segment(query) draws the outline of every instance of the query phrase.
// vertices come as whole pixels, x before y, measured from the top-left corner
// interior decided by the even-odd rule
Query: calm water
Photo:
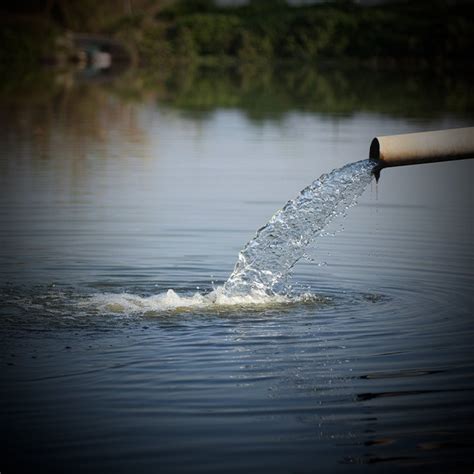
[[[220,76],[207,71],[177,85],[130,75],[102,83],[59,77],[41,93],[25,86],[20,92],[2,95],[0,142],[0,256],[1,472],[9,473],[29,466],[28,472],[366,472],[472,472],[474,440],[473,260],[472,187],[474,161],[462,161],[384,170],[378,187],[373,181],[344,220],[335,220],[306,252],[305,258],[296,265],[291,283],[294,292],[305,297],[209,304],[205,296],[228,279],[243,247],[274,212],[324,172],[367,157],[370,140],[377,135],[471,125],[474,112],[468,90],[455,86],[448,95],[442,85],[419,78],[375,89],[354,78],[355,90],[340,85],[349,79],[313,75],[305,81],[284,76],[285,87],[261,76]],[[424,83],[428,97],[421,100]]]

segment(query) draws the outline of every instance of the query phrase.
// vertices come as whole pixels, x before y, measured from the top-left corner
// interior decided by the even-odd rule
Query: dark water
[[[209,301],[206,295],[223,284],[233,269],[240,249],[278,208],[321,174],[366,157],[372,136],[471,125],[470,90],[457,85],[448,95],[442,83],[426,82],[427,99],[420,99],[424,78],[415,78],[381,91],[382,101],[355,76],[352,94],[341,85],[350,78],[314,75],[276,84],[262,75],[233,77],[206,72],[193,78],[195,90],[186,83],[148,86],[146,77],[130,76],[106,84],[73,83],[60,77],[43,90],[3,95],[0,160],[1,416],[1,472],[109,472],[366,472],[471,472],[474,442],[473,265],[472,186],[473,162],[463,161],[384,170],[378,187],[372,182],[345,220],[335,220],[294,269],[293,290],[304,298]],[[302,84],[319,85],[316,95],[305,96]]]

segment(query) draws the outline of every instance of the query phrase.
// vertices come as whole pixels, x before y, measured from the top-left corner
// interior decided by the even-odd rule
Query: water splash
[[[248,308],[269,309],[298,303],[302,304],[323,305],[330,303],[330,298],[306,293],[291,297],[283,295],[271,295],[253,292],[243,295],[228,295],[221,285],[208,293],[195,292],[195,294],[181,295],[170,289],[165,292],[149,296],[143,296],[127,293],[116,294],[112,293],[98,294],[82,300],[80,306],[87,310],[93,309],[104,314],[116,314],[135,315],[169,312],[191,312],[199,310],[218,312],[234,311],[238,308]]]
[[[323,175],[301,191],[299,195],[275,213],[266,225],[258,230],[254,238],[249,241],[239,254],[238,260],[232,273],[224,285],[224,292],[230,295],[260,294],[275,295],[288,293],[287,281],[294,265],[304,254],[305,249],[335,217],[345,214],[346,210],[353,205],[371,181],[376,163],[372,160],[362,160],[334,170],[327,174]]]
[[[10,325],[17,327],[20,321],[25,327],[49,324],[66,324],[71,321],[90,323],[89,316],[113,316],[126,319],[135,317],[203,312],[223,315],[244,312],[282,310],[295,304],[310,305],[314,308],[327,306],[333,303],[332,297],[305,293],[291,296],[281,295],[269,295],[252,292],[248,294],[231,296],[225,293],[221,285],[210,291],[185,291],[178,293],[172,289],[153,294],[137,294],[126,292],[89,293],[89,291],[78,291],[73,287],[58,288],[54,286],[37,286],[26,291],[24,287],[10,287],[6,289],[0,288],[0,301],[6,302],[0,310],[3,327]]]

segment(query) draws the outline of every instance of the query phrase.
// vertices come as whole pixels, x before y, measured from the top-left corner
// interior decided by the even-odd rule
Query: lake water
[[[10,84],[1,89],[0,170],[0,331],[1,472],[109,472],[282,472],[365,472],[369,466],[373,472],[472,472],[474,443],[473,196],[474,161],[462,161],[385,169],[377,186],[373,181],[344,219],[334,221],[294,268],[291,286],[298,298],[233,304],[199,304],[199,299],[224,283],[234,268],[239,252],[276,211],[319,176],[345,164],[366,158],[373,136],[471,125],[474,112],[469,84],[420,76],[399,78],[312,71],[279,74],[204,70],[154,77],[130,72],[118,77],[52,75],[46,82]]]

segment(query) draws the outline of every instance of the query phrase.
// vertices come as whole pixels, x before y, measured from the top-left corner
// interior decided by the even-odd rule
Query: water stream
[[[223,287],[226,292],[232,294],[262,293],[267,294],[288,294],[288,282],[292,268],[304,254],[305,249],[325,228],[334,218],[344,214],[347,209],[353,205],[372,179],[372,174],[375,164],[373,160],[362,160],[342,167],[323,175],[301,191],[299,195],[274,214],[266,225],[258,230],[254,238],[249,241],[240,253],[233,272]]]

